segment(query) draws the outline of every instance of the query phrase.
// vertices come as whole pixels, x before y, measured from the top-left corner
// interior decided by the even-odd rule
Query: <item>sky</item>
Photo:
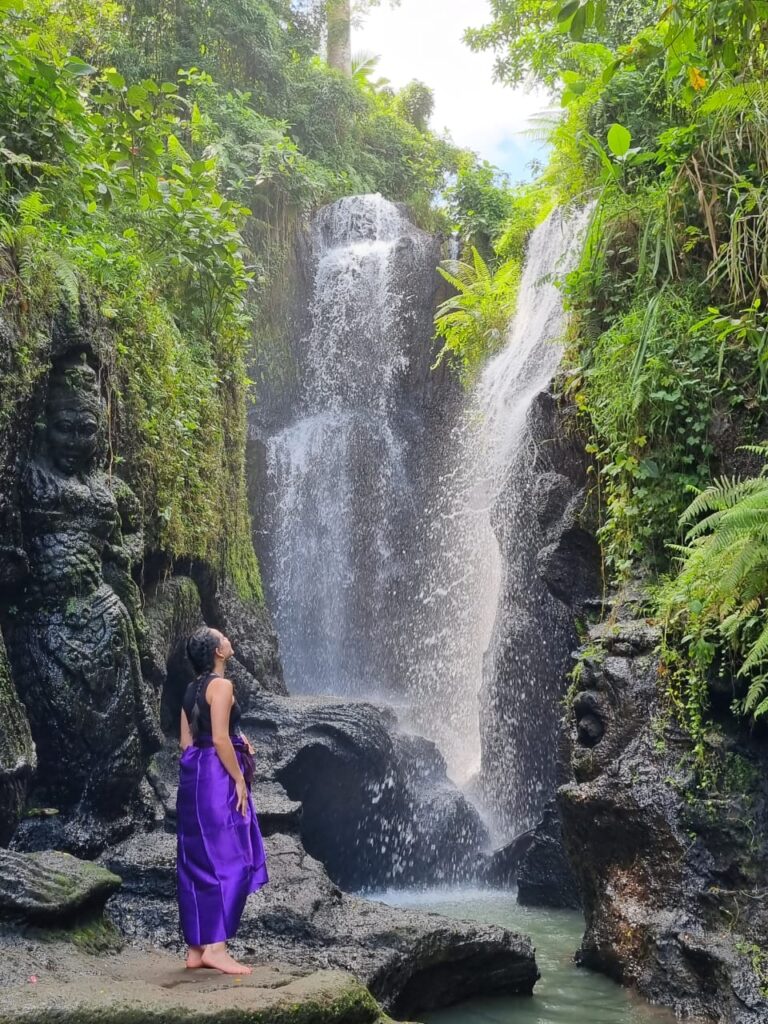
[[[368,12],[361,23],[353,28],[352,53],[368,52],[381,55],[375,77],[386,77],[396,89],[416,78],[431,87],[435,96],[435,109],[430,126],[437,131],[447,128],[456,144],[471,149],[510,174],[513,181],[530,179],[531,173],[527,163],[544,153],[540,144],[522,135],[530,116],[549,108],[546,93],[510,87],[493,81],[493,52],[472,53],[462,40],[464,28],[480,26],[490,20],[488,0],[402,0],[399,6],[391,7],[383,0],[382,5]]]

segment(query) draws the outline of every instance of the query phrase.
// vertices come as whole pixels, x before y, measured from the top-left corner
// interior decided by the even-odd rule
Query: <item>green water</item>
[[[418,1016],[427,1024],[672,1024],[674,1018],[669,1011],[655,1008],[600,974],[575,966],[572,956],[580,943],[584,921],[578,912],[518,906],[514,892],[506,890],[468,889],[464,890],[433,890],[425,892],[389,891],[375,897],[386,903],[438,912],[450,917],[500,925],[529,935],[535,945],[537,963],[542,976],[536,985],[533,997],[497,997],[479,998],[459,1006]]]

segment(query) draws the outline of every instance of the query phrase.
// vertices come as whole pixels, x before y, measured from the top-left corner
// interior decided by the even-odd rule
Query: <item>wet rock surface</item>
[[[282,698],[264,695],[243,720],[243,728],[259,752],[257,770],[262,781],[279,781],[291,799],[302,802],[299,830],[307,851],[321,860],[336,883],[347,889],[458,881],[474,873],[487,842],[487,832],[478,813],[447,777],[445,762],[434,744],[420,737],[400,735],[392,711],[366,703],[323,698]]]
[[[62,940],[42,943],[28,938],[24,947],[5,950],[6,961],[0,970],[0,1019],[6,1024],[182,1024],[304,1024],[372,1024],[382,1019],[381,1010],[367,991],[349,975],[339,971],[305,971],[285,964],[256,962],[252,975],[235,979],[210,970],[186,971],[180,958],[167,953],[127,948],[119,953],[97,957],[82,952]]]
[[[684,1019],[749,1024],[767,1021],[765,937],[768,933],[768,848],[768,753],[755,738],[713,732],[707,740],[709,763],[719,766],[704,788],[699,789],[691,741],[676,729],[661,705],[657,632],[630,607],[617,606],[611,620],[592,629],[582,657],[579,686],[566,721],[571,779],[557,792],[564,838],[582,895],[586,924],[580,960],[638,988],[649,999],[672,1006]]]
[[[78,859],[68,854],[54,851],[31,854],[23,854],[0,849],[0,920],[31,923],[65,922],[84,912],[100,910],[109,896],[120,887],[120,878],[98,865]]]
[[[600,557],[590,518],[591,508],[587,498],[587,461],[574,424],[575,410],[549,389],[536,395],[526,417],[527,444],[521,446],[516,463],[507,470],[507,484],[494,503],[492,521],[502,555],[503,569],[499,607],[486,660],[480,706],[482,749],[481,779],[484,799],[509,833],[533,827],[556,790],[556,757],[560,699],[576,638],[575,620],[600,594]],[[529,768],[536,765],[535,778]]]
[[[306,853],[297,837],[277,834],[265,839],[271,883],[249,899],[233,950],[242,958],[284,962],[305,970],[342,967],[368,986],[375,998],[396,1015],[406,1016],[434,1006],[446,1005],[477,993],[530,993],[538,975],[530,941],[500,928],[452,921],[437,915],[404,910],[345,894],[329,878],[320,863]],[[163,832],[142,837],[129,851],[123,848],[108,863],[123,870],[126,882],[107,905],[107,916],[131,940],[182,950],[175,901],[167,896],[174,884],[175,837]]]
[[[576,881],[564,847],[560,821],[555,802],[551,801],[545,808],[542,819],[529,834],[529,841],[517,867],[516,877],[519,903],[529,906],[543,906],[578,909],[582,904]]]
[[[496,850],[485,860],[479,875],[479,880],[492,887],[512,888],[516,885],[518,869],[523,858],[532,845],[535,832],[531,829],[517,835],[513,839]]]

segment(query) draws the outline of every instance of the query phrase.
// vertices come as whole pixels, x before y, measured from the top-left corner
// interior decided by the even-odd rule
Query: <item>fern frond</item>
[[[764,82],[749,81],[741,84],[719,88],[710,95],[701,105],[701,111],[706,114],[723,112],[734,113],[740,113],[756,108],[764,108],[768,99],[768,88]]]
[[[768,501],[768,482],[760,477],[743,479],[723,477],[699,493],[680,517],[680,524],[684,525],[696,519],[704,512],[713,512],[730,508],[743,498],[750,494],[759,493],[764,490]]]

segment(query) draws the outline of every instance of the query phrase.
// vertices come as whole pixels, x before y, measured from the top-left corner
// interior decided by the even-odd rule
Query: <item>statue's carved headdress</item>
[[[54,368],[49,383],[46,406],[50,413],[66,409],[88,411],[99,417],[102,407],[101,391],[97,373],[87,361],[85,353],[67,357]]]

